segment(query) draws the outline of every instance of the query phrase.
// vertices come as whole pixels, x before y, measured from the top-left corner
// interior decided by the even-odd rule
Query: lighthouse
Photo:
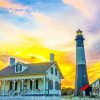
[[[76,41],[76,73],[75,88],[75,96],[78,96],[79,95],[82,88],[89,86],[88,78],[87,74],[86,61],[85,55],[84,44],[84,40],[85,40],[82,34],[82,32],[80,29],[75,33],[77,33],[75,41]]]

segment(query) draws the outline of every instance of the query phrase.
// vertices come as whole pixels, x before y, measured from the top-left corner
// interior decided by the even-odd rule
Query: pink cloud
[[[8,0],[0,0],[0,6],[1,8],[14,9],[23,9],[23,6],[19,4],[12,3]]]
[[[22,16],[26,14],[26,10],[29,9],[30,9],[30,7],[21,5],[22,4],[14,3],[13,3],[9,0],[0,0],[0,8],[4,8],[8,10],[9,12],[10,13],[15,14],[19,16]]]
[[[16,10],[12,9],[8,11],[10,12],[8,13],[11,13],[19,16],[23,16],[27,14],[26,10]]]
[[[62,1],[66,4],[70,4],[71,5],[80,11],[87,17],[91,17],[95,14],[98,9],[97,5],[98,1],[96,0],[97,1],[91,0],[64,0]]]

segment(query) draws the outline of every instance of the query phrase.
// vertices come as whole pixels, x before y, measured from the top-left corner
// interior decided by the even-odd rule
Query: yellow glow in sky
[[[100,78],[100,48],[99,44],[100,40],[100,20],[99,22],[100,16],[99,17],[100,10],[100,6],[97,4],[100,4],[100,1],[90,0],[53,0],[20,0],[0,0],[0,69],[2,69],[9,65],[9,58],[11,57],[15,57],[17,61],[21,61],[27,63],[41,62],[45,62],[49,61],[50,52],[55,54],[55,62],[56,60],[64,77],[64,80],[62,80],[62,87],[74,87],[75,82],[76,62],[75,64],[76,50],[76,46],[75,41],[76,31],[80,28],[83,32],[83,34],[85,38],[85,46],[87,65],[88,75],[90,83],[91,83],[97,79]]]

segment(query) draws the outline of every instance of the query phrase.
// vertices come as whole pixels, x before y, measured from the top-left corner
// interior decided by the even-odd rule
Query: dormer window
[[[17,65],[16,63],[16,73],[21,72],[22,72],[22,65],[18,63]]]

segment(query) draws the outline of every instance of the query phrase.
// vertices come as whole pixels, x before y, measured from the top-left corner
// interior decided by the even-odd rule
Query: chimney
[[[54,54],[52,52],[50,55],[50,63],[54,62]]]
[[[15,64],[15,58],[10,58],[10,66],[16,65]]]

